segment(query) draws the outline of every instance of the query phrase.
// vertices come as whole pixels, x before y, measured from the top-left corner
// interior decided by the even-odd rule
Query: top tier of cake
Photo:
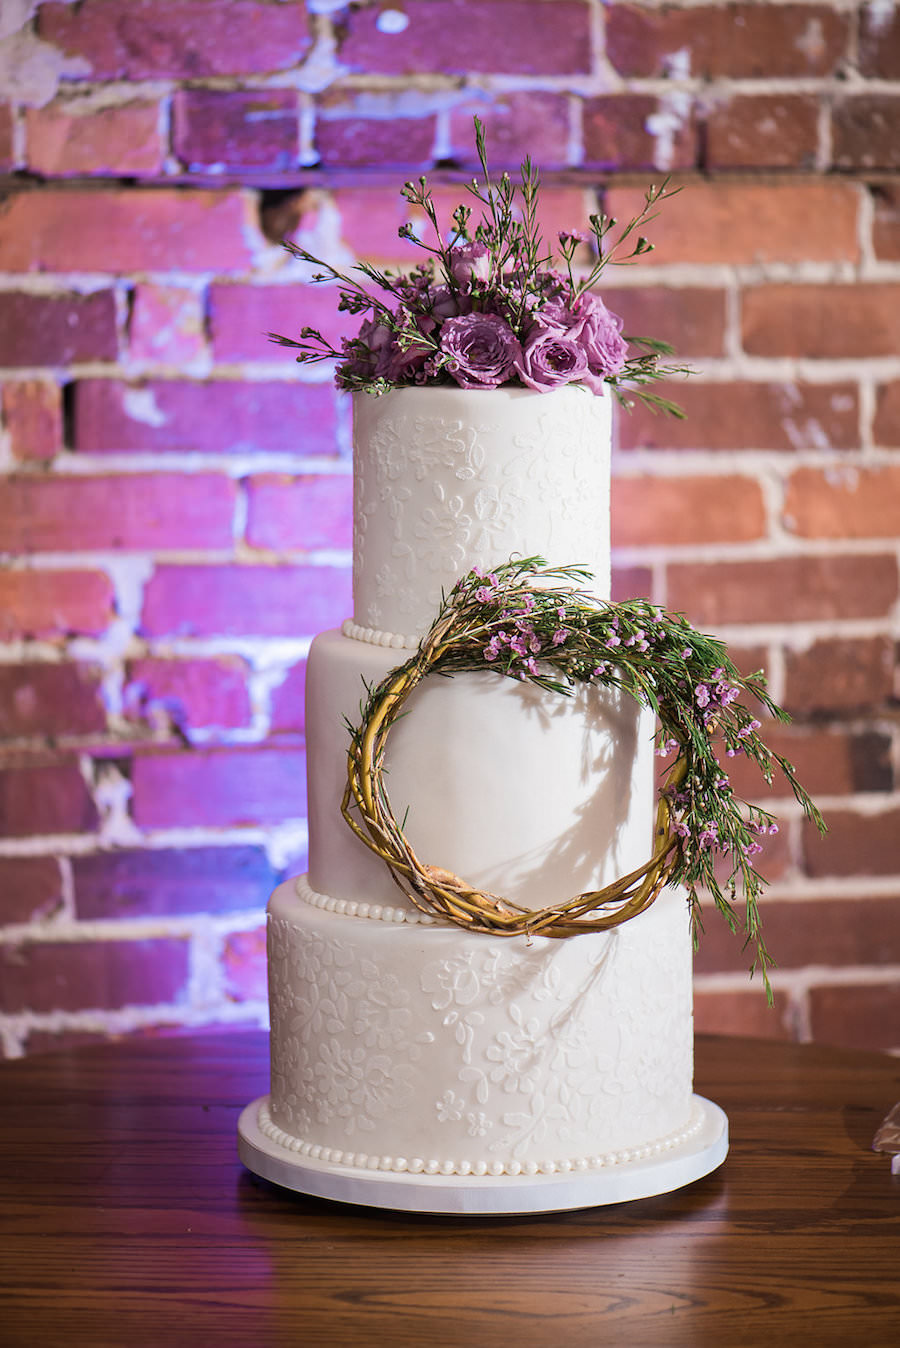
[[[385,634],[421,635],[429,628],[444,594],[474,565],[488,569],[514,556],[540,555],[553,565],[582,564],[595,575],[591,591],[602,598],[609,594],[609,477],[610,399],[572,384],[546,394],[508,387],[488,392],[445,387],[402,388],[380,396],[354,394],[354,621],[359,627]]]

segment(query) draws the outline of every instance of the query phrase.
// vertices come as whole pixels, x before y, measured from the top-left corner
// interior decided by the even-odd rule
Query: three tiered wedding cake
[[[622,226],[601,211],[589,216],[590,230],[560,231],[553,255],[540,236],[537,172],[526,158],[519,179],[491,179],[478,120],[474,133],[484,178],[466,183],[468,197],[443,224],[425,178],[405,183],[401,195],[430,232],[403,225],[399,237],[424,249],[425,260],[405,273],[357,264],[368,286],[289,240],[286,250],[336,290],[340,309],[363,317],[358,332],[335,346],[315,328],[273,339],[298,351],[299,362],[334,361],[336,385],[354,396],[354,616],[312,643],[307,678],[309,874],[280,886],[268,905],[272,1091],[241,1114],[241,1157],[258,1173],[299,1191],[378,1206],[441,1212],[523,1212],[576,1207],[662,1193],[706,1174],[727,1154],[727,1121],[719,1108],[692,1094],[691,920],[705,892],[734,930],[742,924],[765,980],[768,962],[757,905],[763,882],[753,860],[777,825],[766,810],[734,793],[727,762],[746,754],[769,784],[780,770],[809,819],[825,825],[788,762],[763,744],[752,706],[785,720],[759,674],[741,677],[720,641],[646,600],[609,603],[610,399],[682,414],[654,385],[686,370],[663,362],[670,348],[650,337],[628,336],[594,290],[610,263],[634,261],[652,247],[639,230],[675,188],[650,187],[639,214]],[[654,815],[653,744],[672,761]]]
[[[600,1201],[584,1178],[658,1167],[659,1158],[685,1152],[710,1119],[692,1093],[691,938],[684,894],[668,889],[648,911],[610,931],[569,937],[489,936],[433,920],[411,904],[383,864],[348,829],[340,812],[347,767],[348,733],[367,691],[415,647],[459,575],[515,555],[583,559],[594,573],[599,597],[608,594],[610,399],[574,384],[543,395],[524,389],[418,388],[354,397],[354,613],[343,629],[318,636],[309,655],[307,691],[309,874],[279,887],[268,908],[272,1084],[254,1122],[268,1155],[292,1164],[265,1172],[299,1189],[390,1206],[503,1211]],[[569,698],[486,671],[424,681],[392,736],[386,767],[393,803],[407,810],[405,831],[418,855],[529,907],[540,907],[638,868],[651,852],[654,717],[621,691],[588,686]],[[583,1181],[543,1202],[534,1198],[534,1176]],[[676,1168],[673,1182],[638,1180],[610,1189],[617,1198],[685,1182]],[[688,1179],[722,1160],[725,1132],[716,1120],[717,1158]]]

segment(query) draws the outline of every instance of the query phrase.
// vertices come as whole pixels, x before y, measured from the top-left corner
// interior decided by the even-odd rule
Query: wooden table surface
[[[681,1191],[629,1204],[537,1217],[434,1217],[344,1206],[289,1193],[252,1176],[236,1159],[236,1122],[241,1108],[268,1088],[267,1038],[262,1032],[239,1030],[80,1049],[0,1065],[0,1344],[207,1348],[211,1345],[389,1345],[393,1348],[603,1345],[765,1345],[895,1345],[900,1343],[900,1177],[891,1177],[889,1158],[870,1151],[874,1130],[900,1095],[900,1059],[759,1040],[700,1037],[697,1044],[696,1089],[725,1108],[731,1123],[732,1149],[722,1169]]]

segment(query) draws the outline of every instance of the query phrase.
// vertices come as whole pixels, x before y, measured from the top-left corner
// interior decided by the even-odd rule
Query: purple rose
[[[490,276],[490,252],[486,245],[479,241],[450,248],[450,272],[453,278],[460,287],[469,287],[473,280],[487,281]]]
[[[446,286],[438,286],[431,291],[428,297],[428,314],[439,321],[471,312],[471,298],[455,294]],[[430,327],[435,326],[432,321]]]
[[[538,317],[533,323],[516,368],[523,382],[536,391],[545,392],[571,382],[583,381],[589,373],[588,358],[577,327],[568,332],[552,324],[546,324]]]
[[[584,379],[596,392],[602,391],[595,386],[608,377],[618,375],[623,369],[627,354],[627,346],[621,336],[622,320],[610,312],[599,297],[586,293],[579,296],[573,307],[574,316],[581,322],[581,342],[587,354],[589,372],[595,379]]]
[[[554,327],[567,332],[571,329],[580,327],[580,323],[562,299],[558,297],[553,297],[546,300],[536,314],[536,318],[548,327]],[[575,336],[576,332],[570,332],[570,336]]]
[[[390,383],[398,383],[414,381],[429,357],[434,352],[430,345],[414,343],[405,349],[395,340],[390,348],[390,356],[381,372]]]
[[[356,376],[371,378],[385,375],[391,357],[393,344],[393,335],[389,327],[376,319],[367,319],[362,324],[356,338],[351,341],[344,340],[343,347],[348,357],[338,369],[338,378]]]
[[[441,328],[440,341],[442,350],[448,358],[444,367],[462,388],[493,388],[512,377],[522,354],[520,344],[506,322],[496,314],[472,313],[447,319]]]

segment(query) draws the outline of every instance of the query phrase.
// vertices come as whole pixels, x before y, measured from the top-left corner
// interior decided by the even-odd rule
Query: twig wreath
[[[778,831],[773,815],[735,795],[719,757],[749,756],[770,785],[779,767],[807,816],[824,832],[822,816],[796,779],[792,764],[766,747],[759,735],[760,722],[740,699],[745,692],[779,722],[790,718],[768,695],[761,673],[742,678],[728,657],[722,642],[693,628],[682,615],[669,613],[644,600],[601,602],[580,586],[592,576],[576,565],[554,568],[535,557],[502,564],[489,574],[474,569],[454,586],[414,655],[369,690],[358,727],[348,723],[351,739],[342,814],[357,836],[387,864],[397,884],[419,910],[473,931],[502,935],[528,934],[561,937],[613,928],[647,909],[667,883],[686,886],[696,938],[702,928],[698,890],[706,889],[734,932],[741,924],[734,904],[740,887],[745,905],[744,928],[767,986],[771,960],[763,940],[758,903],[764,882],[751,860],[762,851],[761,838]],[[566,695],[580,682],[624,690],[658,717],[657,753],[664,757],[678,751],[659,795],[652,855],[644,865],[607,886],[533,911],[474,887],[448,870],[419,861],[393,811],[382,771],[389,733],[414,688],[429,674],[449,675],[488,670]],[[717,875],[716,858],[723,855],[732,869],[723,882]]]

